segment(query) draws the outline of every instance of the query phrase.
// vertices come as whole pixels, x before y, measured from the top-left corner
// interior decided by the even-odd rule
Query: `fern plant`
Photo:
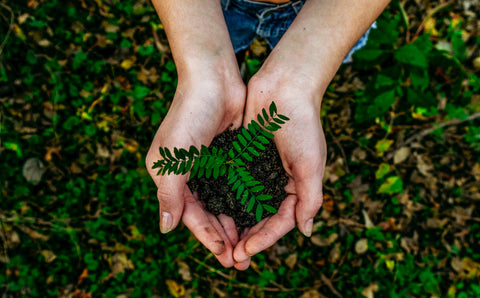
[[[253,120],[247,125],[247,129],[241,127],[241,132],[237,136],[237,141],[232,141],[232,148],[227,152],[214,146],[210,149],[204,145],[199,149],[192,145],[188,150],[181,148],[174,148],[173,153],[166,147],[158,148],[163,159],[156,161],[152,169],[158,169],[157,175],[173,174],[184,175],[190,171],[190,179],[197,177],[216,178],[227,174],[228,183],[236,194],[236,199],[240,200],[243,205],[248,204],[246,211],[250,212],[255,208],[256,221],[260,221],[265,210],[271,213],[277,213],[276,209],[267,203],[273,196],[261,193],[265,187],[250,174],[245,166],[245,161],[253,161],[253,156],[260,157],[260,151],[266,150],[266,146],[274,136],[272,133],[278,130],[290,118],[277,113],[276,104],[271,102],[268,113],[264,108],[257,116],[257,121]]]

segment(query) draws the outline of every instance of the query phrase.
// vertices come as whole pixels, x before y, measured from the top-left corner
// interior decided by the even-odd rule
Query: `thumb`
[[[152,169],[153,163],[162,157],[149,153],[147,155],[146,162],[147,168],[149,173],[157,187],[157,197],[159,201],[160,229],[162,233],[167,233],[174,229],[178,224],[182,216],[184,205],[184,196],[183,196],[186,185],[187,178],[186,174],[182,176],[178,175],[157,175],[157,169]]]
[[[309,177],[295,181],[295,185],[297,192],[297,197],[298,199],[296,207],[296,217],[297,225],[299,229],[305,236],[310,237],[312,233],[313,225],[313,220],[315,216],[320,208],[323,202],[322,185],[322,179],[320,175]]]

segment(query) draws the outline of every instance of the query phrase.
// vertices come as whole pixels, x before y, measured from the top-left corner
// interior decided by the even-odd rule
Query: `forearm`
[[[181,77],[186,73],[195,73],[199,75],[214,72],[223,75],[228,75],[237,68],[235,57],[219,0],[151,0],[164,26],[178,71],[179,77]]]
[[[307,0],[299,14],[273,51],[262,69],[268,73],[277,76],[285,75],[290,77],[295,74],[293,79],[297,78],[301,84],[308,82],[317,92],[322,93],[337,71],[347,53],[385,8],[389,0],[344,0],[340,1],[322,0]]]

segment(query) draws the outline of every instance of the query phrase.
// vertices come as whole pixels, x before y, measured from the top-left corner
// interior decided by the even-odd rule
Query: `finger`
[[[225,241],[213,226],[201,205],[190,193],[185,198],[185,209],[182,217],[182,221],[203,245],[215,255],[218,256],[222,254],[225,250]]]
[[[295,207],[297,200],[296,196],[290,194],[284,201],[280,207],[277,214],[273,215],[258,232],[254,233],[251,237],[249,237],[245,244],[245,250],[246,254],[252,256],[262,251],[271,246],[295,227]]]
[[[227,268],[232,267],[235,263],[234,259],[233,258],[233,246],[230,241],[224,229],[224,228],[218,220],[213,214],[206,212],[208,213],[206,213],[212,226],[216,229],[217,233],[221,236],[225,244],[225,248],[222,254],[215,256],[218,260],[223,266]]]
[[[217,217],[223,228],[232,246],[236,246],[239,240],[238,238],[238,234],[235,223],[232,217],[230,217],[224,214],[221,214],[217,216]]]
[[[250,260],[251,256],[246,252],[245,245],[247,241],[250,237],[256,233],[261,230],[266,223],[271,217],[269,217],[262,220],[257,224],[254,226],[250,228],[246,229],[242,232],[241,239],[237,244],[235,247],[233,257],[234,255],[234,260],[238,263],[242,263]]]
[[[241,271],[243,271],[249,268],[251,259],[249,257],[248,260],[241,262],[235,263],[234,267],[238,270]]]
[[[316,176],[315,175],[295,182],[298,199],[298,202],[296,206],[296,215],[297,225],[301,233],[308,237],[310,237],[312,233],[313,225],[313,220],[315,216],[320,208],[323,202],[322,185],[322,179],[320,175]]]
[[[186,182],[184,178],[179,176],[162,176],[161,178],[155,179],[158,187],[157,196],[159,202],[160,222],[160,228],[162,233],[167,233],[174,229],[178,224],[182,216],[184,203],[184,199],[183,194],[186,187]]]

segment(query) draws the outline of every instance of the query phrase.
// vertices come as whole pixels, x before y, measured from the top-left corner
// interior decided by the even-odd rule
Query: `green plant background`
[[[154,185],[145,168],[144,158],[157,127],[167,111],[176,86],[176,72],[161,25],[149,1],[89,0],[70,1],[48,0],[11,1],[1,0],[0,5],[0,213],[0,293],[5,297],[153,297],[188,296],[365,297],[480,297],[480,217],[479,204],[480,164],[479,27],[474,1],[452,1],[447,5],[438,1],[393,1],[379,19],[366,47],[355,55],[353,63],[342,67],[326,92],[323,103],[322,118],[329,147],[325,184],[326,201],[317,218],[313,238],[305,238],[295,229],[266,252],[253,257],[251,268],[245,272],[221,268],[213,256],[181,224],[172,234],[160,235],[158,225],[158,207]],[[257,41],[248,53],[246,64],[250,76],[258,68],[265,54],[264,43]]]

